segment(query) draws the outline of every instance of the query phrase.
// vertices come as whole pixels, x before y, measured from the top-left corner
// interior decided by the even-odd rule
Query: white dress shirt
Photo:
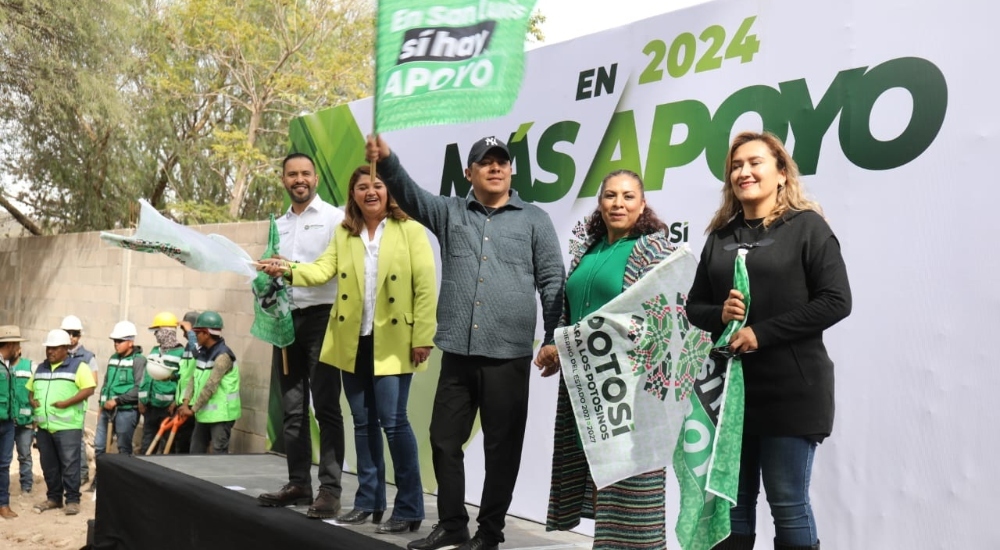
[[[372,335],[378,275],[378,258],[381,240],[387,220],[383,219],[376,228],[374,236],[370,239],[367,228],[363,228],[360,235],[366,251],[365,260],[365,277],[364,286],[365,292],[361,324],[361,336]]]
[[[283,215],[276,219],[279,236],[279,254],[291,261],[300,262],[311,262],[317,259],[327,248],[332,241],[335,229],[345,217],[343,211],[327,203],[317,194],[300,214],[295,214],[291,208]],[[335,276],[324,285],[313,287],[288,287],[293,309],[299,309],[317,305],[334,303],[337,291],[337,280]]]

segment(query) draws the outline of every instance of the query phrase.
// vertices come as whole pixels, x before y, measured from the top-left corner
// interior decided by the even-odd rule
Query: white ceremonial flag
[[[697,261],[685,244],[615,299],[574,325],[557,329],[555,336],[563,376],[573,406],[579,432],[594,481],[599,489],[631,476],[663,468],[670,463],[689,404],[678,391],[685,382],[690,386],[711,346],[710,336],[688,324],[683,307],[686,294],[693,280]]]
[[[162,253],[193,269],[204,272],[215,272],[230,271],[252,278],[256,276],[252,257],[230,240],[220,235],[214,234],[205,235],[189,227],[178,224],[164,217],[144,199],[140,199],[141,209],[139,223],[134,235],[126,236],[101,231],[100,238],[110,245],[146,253]]]

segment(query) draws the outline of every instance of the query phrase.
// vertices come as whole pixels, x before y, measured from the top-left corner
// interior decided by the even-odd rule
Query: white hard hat
[[[69,334],[64,330],[60,329],[50,330],[43,345],[46,347],[71,346]]]
[[[109,337],[116,340],[123,339],[134,339],[138,333],[136,327],[131,321],[121,321],[116,323]]]
[[[73,315],[68,315],[63,319],[61,324],[60,329],[66,331],[82,331],[83,329],[81,321],[77,316]]]
[[[169,367],[164,364],[160,358],[156,357],[147,358],[146,371],[154,380],[169,380],[173,375],[177,369],[176,367]]]

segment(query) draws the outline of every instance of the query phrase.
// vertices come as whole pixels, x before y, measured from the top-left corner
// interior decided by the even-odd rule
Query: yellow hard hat
[[[149,328],[152,330],[157,328],[166,327],[176,328],[178,325],[178,319],[172,312],[160,312],[154,316],[153,322]]]

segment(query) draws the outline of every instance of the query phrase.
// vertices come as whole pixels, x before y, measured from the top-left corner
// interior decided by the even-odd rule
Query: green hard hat
[[[223,319],[216,311],[205,311],[199,315],[192,328],[204,328],[221,330],[223,327]]]

